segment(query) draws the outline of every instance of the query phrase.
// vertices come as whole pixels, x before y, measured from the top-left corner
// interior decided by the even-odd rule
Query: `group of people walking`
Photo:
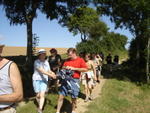
[[[84,61],[86,62],[87,68],[88,70],[86,72],[82,72],[81,75],[81,81],[84,86],[85,94],[86,95],[85,102],[86,102],[93,99],[92,95],[92,91],[96,84],[96,83],[100,83],[100,79],[102,63],[102,59],[99,54],[96,54],[84,53],[82,57],[83,57]]]
[[[82,72],[86,72],[88,69],[85,61],[81,58],[77,56],[77,53],[75,49],[73,48],[69,48],[67,51],[68,59],[63,62],[63,64],[61,64],[61,59],[60,55],[57,54],[57,50],[53,48],[53,49],[50,50],[51,54],[51,56],[46,59],[46,52],[44,49],[40,49],[38,52],[38,58],[34,63],[33,85],[36,95],[36,99],[38,103],[39,107],[38,108],[38,113],[42,113],[42,108],[43,110],[45,92],[47,91],[48,83],[48,77],[50,77],[51,81],[55,81],[56,84],[62,83],[61,84],[58,89],[58,93],[59,95],[58,100],[57,109],[56,113],[60,113],[60,110],[63,104],[64,97],[70,94],[72,99],[72,113],[75,113],[75,110],[77,102],[77,98],[80,90],[79,91],[80,86],[79,81],[80,83],[80,73]],[[58,80],[54,80],[58,78],[58,74],[59,76],[63,76],[66,78],[60,77],[62,78]],[[72,72],[70,72],[66,70],[70,70]],[[67,76],[68,74],[69,76],[69,77]],[[62,70],[64,71],[61,71]],[[73,74],[70,74],[71,73]]]
[[[70,47],[67,51],[68,58],[62,62],[61,55],[57,54],[57,50],[54,48],[50,50],[51,55],[52,56],[46,57],[46,50],[41,48],[38,52],[38,56],[36,60],[34,62],[34,72],[32,77],[33,83],[34,92],[36,93],[36,100],[38,104],[37,112],[42,113],[45,100],[45,94],[49,86],[48,85],[48,80],[52,81],[54,85],[58,86],[59,83],[58,91],[58,95],[59,95],[57,104],[57,108],[56,113],[60,113],[60,110],[63,104],[64,97],[70,95],[72,100],[72,113],[75,113],[75,110],[77,106],[77,99],[79,94],[80,88],[80,81],[84,86],[86,98],[85,97],[85,102],[86,102],[93,99],[92,95],[92,91],[96,84],[96,83],[100,83],[100,77],[99,77],[101,73],[102,59],[99,54],[93,54],[85,53],[81,56],[78,56],[77,53],[76,49]],[[23,96],[22,82],[21,81],[20,73],[15,63],[4,58],[0,56],[0,113],[16,113],[15,107],[15,103],[22,100]],[[0,45],[0,54],[2,53],[3,45]]]

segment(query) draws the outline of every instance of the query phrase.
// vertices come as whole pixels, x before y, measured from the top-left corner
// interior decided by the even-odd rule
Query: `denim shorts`
[[[58,91],[59,95],[67,96],[70,95],[72,99],[73,98],[77,98],[79,94],[80,88],[79,83],[79,79],[74,79],[76,83],[77,84],[72,83],[74,84],[70,83],[72,84],[71,92],[69,91],[65,85],[67,84],[62,84],[59,88],[59,93]]]
[[[35,93],[44,92],[46,92],[48,83],[47,81],[39,80],[33,80],[33,86]]]

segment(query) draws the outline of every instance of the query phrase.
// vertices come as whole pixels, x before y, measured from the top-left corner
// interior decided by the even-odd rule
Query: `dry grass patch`
[[[19,47],[5,46],[3,51],[2,56],[13,56],[26,55],[26,47]],[[65,54],[66,53],[68,48],[56,48],[59,54]],[[37,50],[41,48],[43,48],[47,51],[47,55],[50,55],[49,50],[52,48],[40,47],[38,48],[37,49]]]

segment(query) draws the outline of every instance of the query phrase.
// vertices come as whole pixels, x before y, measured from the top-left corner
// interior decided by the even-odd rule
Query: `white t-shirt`
[[[32,78],[34,80],[41,80],[48,81],[48,75],[43,74],[38,71],[37,68],[42,68],[46,71],[49,71],[50,69],[50,67],[48,62],[46,59],[44,62],[39,60],[38,58],[36,61],[35,59],[34,66],[34,72]]]

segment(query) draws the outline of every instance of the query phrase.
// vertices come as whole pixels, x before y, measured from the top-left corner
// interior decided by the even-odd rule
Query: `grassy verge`
[[[44,110],[43,113],[54,113],[56,112],[57,102],[58,97],[58,93],[53,93],[53,91],[49,92],[51,93],[46,94],[46,98],[44,106]],[[22,106],[17,107],[17,113],[37,113],[37,110],[36,103],[35,99],[29,99],[31,100],[26,100],[24,105]],[[70,96],[66,97],[64,100],[64,104],[63,104],[61,112],[64,113],[70,113],[71,111],[71,100]],[[83,87],[81,84],[81,89],[80,87],[81,92],[83,91]],[[81,98],[80,96],[79,98]]]
[[[114,79],[108,79],[103,87],[101,97],[99,97],[92,102],[87,108],[87,112],[84,113],[150,113],[150,86],[138,86],[130,82],[125,81],[121,81]],[[46,97],[46,100],[43,113],[54,113],[56,112],[56,108],[58,95],[53,93],[49,93]],[[34,99],[26,102],[26,105],[17,108],[17,113],[37,113],[35,104]],[[70,111],[71,106],[70,105],[70,99],[68,96],[66,100],[65,98],[63,109],[63,113],[69,113]],[[81,90],[83,90],[83,87],[81,87]]]
[[[48,94],[46,97],[45,105],[44,108],[44,112],[42,113],[55,113],[56,112],[55,108],[57,103],[57,95],[55,94]],[[26,103],[24,106],[20,107],[17,108],[17,113],[37,113],[37,112],[36,108],[37,110],[34,98],[33,100],[31,100],[27,102]]]
[[[104,86],[102,90],[102,94],[100,98],[98,98],[92,103],[88,106],[87,110],[88,111],[84,113],[150,113],[150,87],[146,86],[139,87],[134,84],[129,82],[119,81],[114,79],[110,79],[109,81],[108,79]]]

